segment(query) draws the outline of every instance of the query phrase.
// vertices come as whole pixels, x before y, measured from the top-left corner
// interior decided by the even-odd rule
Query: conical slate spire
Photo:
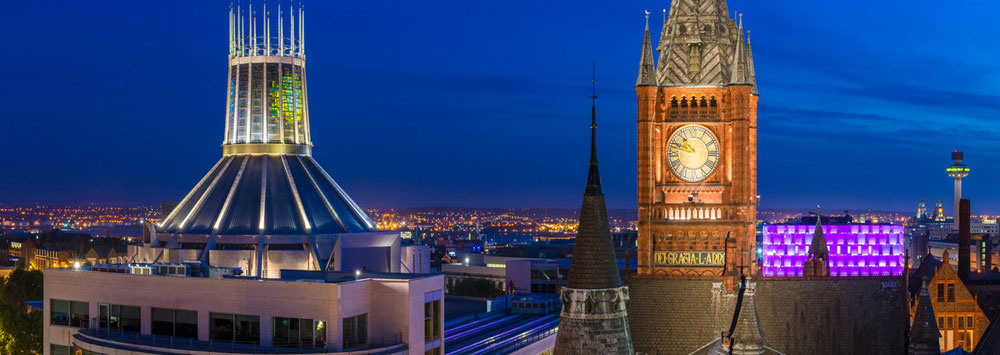
[[[646,11],[646,24],[641,57],[639,65],[639,71],[636,86],[656,86],[656,81],[655,75],[656,69],[653,60],[652,45],[651,47],[649,28],[649,11]]]
[[[808,253],[815,258],[821,258],[824,260],[828,260],[829,249],[822,230],[821,217],[819,208],[817,211],[817,222],[813,238]]]
[[[909,354],[914,355],[935,355],[940,354],[939,339],[941,335],[936,320],[927,285],[927,282],[925,278],[918,297],[916,309],[909,334]]]
[[[591,152],[587,182],[579,219],[579,224],[569,274],[568,287],[583,289],[599,289],[621,287],[622,283],[619,274],[611,236],[608,218],[598,166],[596,139],[596,91],[592,97]]]
[[[567,287],[562,289],[560,297],[562,305],[557,336],[553,351],[554,355],[597,354],[617,354],[630,355],[635,353],[629,331],[626,304],[629,298],[627,288],[622,283],[619,275],[598,168],[596,144],[596,93],[592,95],[591,152],[588,178],[581,209],[577,236],[572,256]]]

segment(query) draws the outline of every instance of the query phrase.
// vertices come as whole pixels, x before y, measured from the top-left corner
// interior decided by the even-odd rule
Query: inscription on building
[[[655,252],[655,266],[718,266],[720,267],[725,265],[725,252],[675,252],[668,251],[664,252]]]

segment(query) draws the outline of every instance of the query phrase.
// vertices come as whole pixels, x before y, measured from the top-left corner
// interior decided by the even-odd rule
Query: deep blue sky
[[[600,164],[610,208],[635,206],[636,114],[634,84],[642,37],[644,8],[652,11],[653,38],[658,38],[662,10],[670,1],[324,1],[306,0],[310,105],[315,157],[362,206],[578,207],[586,175],[591,60],[598,62]],[[993,147],[1000,138],[998,87],[997,5],[980,2],[950,2],[947,7],[910,1],[732,1],[729,9],[742,11],[752,39],[761,96],[759,112],[759,186],[763,207],[807,207],[817,203],[844,208],[914,210],[918,199],[942,197],[949,212],[952,186],[944,171],[951,149],[962,148],[973,170],[964,187],[977,212],[1000,211],[1000,191],[989,182],[1000,180],[999,151]],[[156,202],[181,199],[221,155],[226,71],[227,1],[48,2],[8,1],[0,9],[0,39],[6,49],[0,57],[0,123],[0,203]]]

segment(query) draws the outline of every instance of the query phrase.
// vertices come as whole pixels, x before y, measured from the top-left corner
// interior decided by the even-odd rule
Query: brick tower
[[[756,167],[756,115],[758,98],[751,47],[744,35],[742,20],[730,19],[725,0],[673,0],[658,43],[659,65],[655,65],[647,25],[636,86],[638,109],[638,276],[677,279],[725,279],[726,290],[737,288],[739,275],[755,275]]]

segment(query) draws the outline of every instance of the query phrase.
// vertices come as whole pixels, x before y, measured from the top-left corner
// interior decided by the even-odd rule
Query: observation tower
[[[221,158],[156,228],[148,231],[146,254],[139,259],[149,262],[176,262],[198,260],[216,266],[242,267],[250,276],[277,277],[280,269],[321,270],[340,269],[342,248],[383,243],[398,254],[398,235],[374,233],[375,225],[366,214],[313,158],[308,104],[304,31],[304,14],[301,7],[276,8],[276,16],[265,6],[257,9],[236,7],[229,10],[229,59],[225,119]],[[398,265],[379,261],[375,267],[364,266],[369,271],[398,271]],[[373,256],[362,253],[353,258],[369,258]]]
[[[959,206],[962,195],[962,179],[968,175],[970,170],[966,165],[962,164],[963,156],[963,152],[958,150],[952,151],[952,157],[954,164],[946,168],[947,174],[955,180],[954,185],[954,229],[959,229]]]

